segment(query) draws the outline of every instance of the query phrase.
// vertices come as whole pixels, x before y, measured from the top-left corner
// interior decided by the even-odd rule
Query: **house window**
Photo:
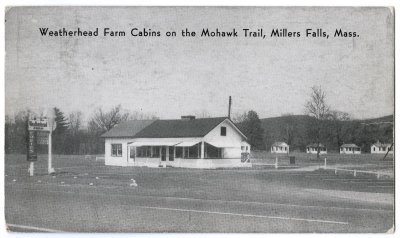
[[[130,147],[130,158],[133,159],[135,158],[135,147]]]
[[[221,127],[221,136],[226,136],[226,127]]]
[[[199,149],[199,144],[196,144],[196,145],[189,147],[187,147],[188,151],[187,151],[188,153],[186,154],[188,158],[197,158],[201,157],[199,155],[200,150]]]
[[[178,158],[183,158],[183,147],[175,147],[175,157]]]
[[[116,157],[122,157],[122,144],[111,144],[111,156]]]
[[[150,156],[153,158],[159,158],[160,156],[160,147],[158,146],[154,146],[156,147],[151,147],[152,153]]]
[[[375,151],[375,147],[373,147],[373,151]]]
[[[150,149],[151,149],[150,146],[144,146],[140,147],[137,147],[137,151],[136,149],[137,155],[135,156],[143,158],[150,157],[150,152],[151,154]]]

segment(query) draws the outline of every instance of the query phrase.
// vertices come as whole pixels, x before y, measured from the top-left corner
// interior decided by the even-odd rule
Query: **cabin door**
[[[160,155],[161,159],[161,166],[166,166],[166,158],[167,150],[165,146],[162,146],[161,149],[161,157]]]
[[[128,163],[133,163],[135,162],[136,152],[136,147],[131,146],[129,147],[128,148]]]

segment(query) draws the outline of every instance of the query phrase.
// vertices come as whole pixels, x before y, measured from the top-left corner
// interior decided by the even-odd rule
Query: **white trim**
[[[182,142],[178,144],[174,145],[177,147],[190,147],[201,142],[201,140],[195,140],[197,141],[192,141]]]
[[[152,141],[150,142],[138,142],[128,143],[128,146],[132,147],[132,146],[136,147],[145,146],[174,146],[182,142],[167,142],[169,141],[163,142]]]

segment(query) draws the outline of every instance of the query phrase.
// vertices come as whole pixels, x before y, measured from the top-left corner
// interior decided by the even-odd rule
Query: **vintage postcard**
[[[147,233],[169,232],[180,233],[394,233],[394,227],[394,32],[394,8],[388,7],[59,7],[25,7],[5,8],[5,193],[5,216],[8,232],[114,232]]]

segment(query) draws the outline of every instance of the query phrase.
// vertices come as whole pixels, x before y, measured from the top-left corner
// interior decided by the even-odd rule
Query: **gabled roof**
[[[372,144],[373,146],[380,147],[389,147],[392,145],[389,143],[382,143],[378,141],[376,143]]]
[[[106,138],[114,138],[129,137],[133,137],[139,132],[154,122],[154,120],[130,120],[132,121],[127,121],[122,123],[115,126],[110,130],[103,134],[101,137]]]
[[[318,144],[317,143],[314,143],[307,145],[307,147],[318,147]],[[319,143],[319,147],[325,147],[323,144]]]
[[[285,146],[283,147],[288,146],[288,144],[284,142],[276,142],[271,145],[273,146]]]
[[[218,117],[216,118],[204,118],[189,120],[184,120],[180,119],[174,120],[158,120],[149,125],[135,135],[134,138],[168,138],[191,137],[203,137],[207,134],[218,125],[224,121],[227,117]]]
[[[355,144],[344,144],[339,147],[348,148],[358,148],[360,147]]]

